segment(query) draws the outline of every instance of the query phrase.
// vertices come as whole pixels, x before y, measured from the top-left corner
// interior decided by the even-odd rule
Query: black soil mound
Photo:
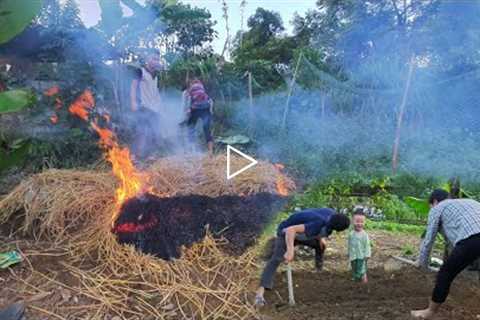
[[[215,198],[196,195],[167,198],[161,198],[149,194],[126,201],[122,207],[119,217],[115,223],[113,230],[120,243],[132,244],[139,250],[167,260],[180,257],[180,246],[189,245],[202,239],[205,235],[207,227],[214,236],[223,237],[227,239],[229,243],[227,247],[232,253],[239,254],[252,244],[256,236],[260,234],[266,224],[274,213],[279,211],[285,203],[285,198],[267,193],[260,193],[248,197],[232,196],[223,196]]]

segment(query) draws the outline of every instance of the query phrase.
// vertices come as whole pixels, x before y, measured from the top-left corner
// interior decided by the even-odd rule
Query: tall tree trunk
[[[409,67],[406,84],[401,103],[400,105],[395,134],[395,138],[393,147],[392,166],[392,172],[394,176],[397,172],[398,162],[398,152],[400,140],[400,136],[403,118],[408,95],[410,89],[411,81],[414,69],[414,61],[413,56],[410,60]]]

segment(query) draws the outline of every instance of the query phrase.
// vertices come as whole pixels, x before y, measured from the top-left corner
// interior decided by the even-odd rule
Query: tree
[[[248,37],[255,45],[264,44],[273,37],[278,35],[280,32],[284,31],[283,21],[282,20],[279,13],[263,9],[264,8],[257,8],[255,14],[249,18],[247,24],[250,29],[248,33]]]
[[[63,7],[60,22],[60,27],[65,30],[79,30],[84,28],[84,25],[80,17],[80,11],[77,4],[75,0],[66,0],[66,1]]]
[[[44,0],[44,2],[40,12],[35,21],[35,23],[40,25],[44,27],[57,28],[60,24],[62,11],[61,6],[58,0]]]
[[[284,29],[283,23],[279,14],[275,12],[266,10],[262,8],[258,8],[255,13],[248,20],[248,25],[249,29],[243,33],[238,33],[234,45],[234,49],[232,53],[234,60],[235,66],[239,73],[251,72],[258,86],[254,88],[254,92],[276,89],[284,84],[283,75],[278,71],[288,68],[293,57],[294,49],[298,47],[299,43],[292,37],[281,36],[281,33]]]
[[[193,8],[189,5],[177,4],[166,7],[161,13],[162,19],[166,26],[165,31],[166,35],[176,37],[175,49],[181,52],[186,56],[195,54],[204,44],[212,41],[216,36],[216,31],[212,28],[217,22],[211,20],[211,14],[207,9]]]
[[[101,19],[99,24],[97,25],[98,29],[103,31],[107,38],[109,38],[121,27],[124,22],[122,9],[120,5],[120,0],[99,0],[99,5],[101,9]]]

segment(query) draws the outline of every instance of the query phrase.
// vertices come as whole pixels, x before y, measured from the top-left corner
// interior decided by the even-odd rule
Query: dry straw
[[[110,231],[110,221],[115,209],[114,196],[116,181],[112,174],[107,172],[64,170],[49,170],[25,180],[0,202],[0,223],[18,223],[21,231],[31,234],[37,239],[49,239],[54,247],[63,247],[68,256],[62,258],[65,273],[76,279],[77,286],[72,287],[43,273],[34,271],[33,275],[54,281],[88,300],[91,304],[82,310],[82,319],[103,319],[107,316],[116,315],[123,319],[251,319],[257,316],[251,302],[249,283],[254,273],[254,256],[251,250],[238,257],[228,255],[221,250],[223,241],[207,236],[203,241],[183,250],[182,258],[170,263],[135,251],[132,247],[119,245]],[[294,188],[293,182],[282,174],[271,164],[263,162],[228,182],[225,177],[225,156],[210,158],[165,158],[154,163],[146,169],[153,192],[165,196],[196,194],[212,196],[235,194],[247,195],[262,192],[276,192],[276,183],[280,175],[289,190]],[[64,316],[65,310],[50,310],[51,314]],[[233,167],[242,165],[241,160],[234,158]]]

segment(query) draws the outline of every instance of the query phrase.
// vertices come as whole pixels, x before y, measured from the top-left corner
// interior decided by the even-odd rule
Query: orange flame
[[[92,128],[96,131],[100,138],[99,144],[104,148],[106,149],[111,148],[118,148],[115,135],[111,130],[99,127],[96,122],[92,122],[91,124]]]
[[[63,107],[63,103],[61,99],[57,97],[55,100],[55,110],[58,110],[62,108]]]
[[[278,163],[279,164],[274,164],[278,171],[276,182],[276,185],[277,193],[282,196],[288,196],[289,194],[289,192],[285,178],[282,173],[281,170],[282,170],[286,167],[282,164]]]
[[[43,94],[46,96],[50,97],[56,95],[60,92],[60,90],[58,86],[54,86],[50,88],[46,90],[45,90]]]
[[[92,94],[90,90],[87,89],[70,105],[69,110],[71,113],[86,121],[88,121],[88,117],[90,112],[93,108],[95,104],[95,102]]]
[[[121,205],[124,201],[137,195],[142,190],[142,185],[140,176],[132,162],[130,152],[128,148],[124,148],[114,147],[108,151],[108,155],[107,159],[111,162],[115,176],[120,180],[120,185],[116,191],[116,201],[117,205]]]
[[[134,197],[141,192],[143,192],[143,180],[141,174],[139,174],[133,164],[130,153],[129,148],[122,148],[119,144],[115,133],[109,129],[100,127],[96,120],[90,122],[91,127],[96,131],[99,136],[99,144],[107,153],[106,159],[112,164],[113,174],[119,179],[120,184],[116,191],[116,199],[117,209],[112,218],[114,222],[117,215],[121,204],[128,199]],[[83,94],[76,99],[69,108],[70,112],[84,120],[88,121],[90,114],[93,109],[95,102],[92,94],[89,90],[85,90]],[[109,121],[110,117],[104,117],[105,120]]]
[[[59,119],[58,120],[58,116],[59,115],[55,114],[51,116],[50,119],[51,123],[53,124],[57,124]]]

